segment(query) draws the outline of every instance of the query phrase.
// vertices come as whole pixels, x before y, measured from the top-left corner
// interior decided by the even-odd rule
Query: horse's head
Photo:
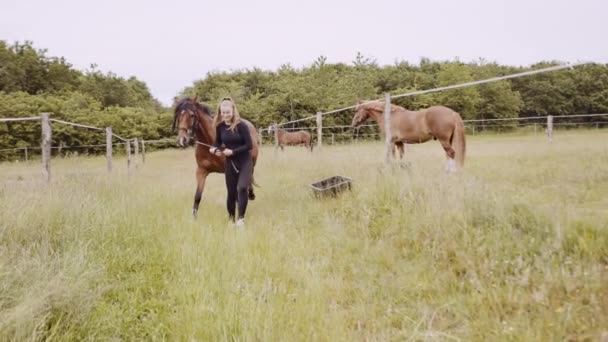
[[[356,111],[352,121],[351,128],[355,128],[359,126],[367,120],[370,116],[368,108],[364,105],[362,101],[359,101],[359,103],[355,108]]]
[[[198,118],[196,106],[196,97],[194,98],[186,97],[179,102],[175,107],[172,131],[174,131],[177,127],[177,143],[182,147],[189,145],[193,137],[193,129],[198,123]]]
[[[204,126],[205,120],[210,121],[212,120],[212,113],[209,107],[198,102],[196,97],[192,98],[186,97],[177,104],[175,109],[172,130],[178,129],[177,142],[180,146],[185,147],[192,142],[195,134],[201,134],[201,126]],[[202,119],[203,124],[200,123]]]

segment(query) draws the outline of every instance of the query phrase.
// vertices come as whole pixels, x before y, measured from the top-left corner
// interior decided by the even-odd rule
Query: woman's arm
[[[239,133],[243,139],[244,140],[244,144],[232,150],[234,156],[235,155],[236,155],[252,150],[253,146],[251,136],[248,128],[245,122],[241,121],[237,126]]]

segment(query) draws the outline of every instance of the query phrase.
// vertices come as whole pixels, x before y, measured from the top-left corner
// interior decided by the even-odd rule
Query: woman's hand
[[[210,153],[217,156],[222,156],[223,154],[221,150],[215,147],[211,147],[209,150]]]
[[[229,149],[225,148],[227,149],[225,149],[221,152],[225,155],[224,156],[228,157],[233,155],[233,151]]]

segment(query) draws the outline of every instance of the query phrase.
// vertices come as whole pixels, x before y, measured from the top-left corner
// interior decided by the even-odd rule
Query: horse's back
[[[300,131],[300,134],[302,138],[303,142],[307,143],[309,142],[311,138],[311,134],[309,132],[305,131]]]
[[[435,122],[453,122],[453,117],[456,112],[452,109],[448,107],[439,105],[437,106],[432,106],[423,111],[425,117],[428,123]]]
[[[448,107],[440,105],[435,105],[437,106],[432,106],[426,109],[425,111],[434,115],[447,115],[447,114],[451,115],[454,110]]]
[[[255,126],[249,121],[245,119],[241,119],[247,126],[250,132],[250,134],[252,138],[252,142],[256,145],[258,140],[257,132]]]
[[[250,130],[251,131],[256,132],[256,128],[255,127],[250,121],[245,119],[241,119],[245,124],[246,122],[246,124]]]
[[[460,115],[455,111],[448,107],[439,105],[430,107],[425,110],[425,120],[427,125],[433,133],[433,135],[437,137],[445,135],[451,136],[455,126],[456,122],[455,118],[460,118]]]
[[[280,135],[279,139],[279,143],[288,145],[293,144],[309,143],[311,136],[309,132],[301,130],[302,131],[290,132],[284,132]]]
[[[300,142],[305,144],[307,145],[311,143],[311,135],[309,132],[302,130],[303,131],[299,131]]]
[[[258,138],[259,140],[255,126],[249,121],[245,119],[241,119],[247,126],[250,132],[251,140],[252,138],[252,155],[254,162],[256,161],[259,149],[258,148]]]

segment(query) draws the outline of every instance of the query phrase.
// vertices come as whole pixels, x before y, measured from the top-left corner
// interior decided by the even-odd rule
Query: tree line
[[[382,98],[384,93],[399,94],[445,86],[512,74],[562,64],[557,61],[542,62],[526,67],[518,67],[501,65],[481,59],[467,63],[456,60],[448,61],[432,61],[423,57],[417,65],[402,60],[391,65],[380,66],[373,58],[366,57],[359,53],[350,64],[340,63],[329,64],[323,55],[308,66],[298,69],[286,64],[274,71],[257,69],[210,73],[182,91],[179,96],[196,95],[202,101],[216,104],[221,97],[228,95],[234,97],[242,113],[260,126],[266,127],[274,122],[285,122],[313,115],[318,111],[322,112],[355,105],[357,101]],[[448,106],[461,113],[464,119],[485,119],[553,115],[565,115],[595,113],[608,113],[608,64],[590,64],[562,70],[452,90],[394,99],[394,103],[414,111],[434,105]],[[349,124],[352,117],[352,111],[324,116],[324,126]],[[313,126],[314,121],[298,124]]]
[[[125,137],[144,137],[148,139],[158,139],[170,136],[171,115],[151,93],[145,82],[133,77],[126,79],[111,72],[103,73],[93,64],[89,70],[81,71],[76,69],[62,57],[49,57],[46,50],[35,48],[31,42],[8,44],[4,41],[0,41],[0,118],[37,116],[42,112],[52,113],[52,118],[104,128],[110,126],[114,132]],[[39,146],[40,140],[40,123],[35,121],[0,123],[0,149]],[[79,128],[58,124],[53,124],[53,146],[92,145],[105,143],[105,137],[103,132]],[[2,151],[0,155],[0,160],[11,159],[24,153],[20,151]],[[64,149],[81,153],[89,153],[102,152],[104,148]]]
[[[361,100],[381,98],[384,93],[398,94],[434,88],[558,65],[560,61],[543,61],[527,67],[502,65],[482,59],[470,62],[456,60],[433,61],[423,57],[417,64],[399,60],[390,65],[379,65],[375,59],[358,53],[350,63],[330,63],[322,55],[309,65],[299,68],[286,63],[275,70],[263,70],[258,68],[208,73],[179,92],[175,101],[184,96],[194,96],[214,108],[222,97],[231,96],[236,100],[240,112],[258,127],[266,127],[275,122],[285,122],[310,116],[319,111],[327,111],[352,105]],[[40,112],[51,112],[53,118],[101,127],[111,126],[116,133],[128,137],[139,137],[150,140],[171,137],[172,108],[167,108],[151,95],[146,83],[134,77],[126,79],[111,72],[103,73],[93,65],[87,70],[77,70],[62,57],[49,57],[45,49],[36,49],[31,42],[9,44],[0,40],[0,117],[38,116]],[[395,99],[393,103],[415,110],[438,104],[449,106],[460,113],[466,119],[485,119],[547,115],[565,116],[575,114],[608,113],[608,64],[590,64],[573,68],[447,91]],[[0,123],[0,149],[39,145],[40,128],[37,122]],[[54,124],[53,145],[86,145],[103,143],[103,133]],[[324,117],[324,126],[350,124],[352,110]],[[315,126],[315,121],[299,122],[298,126]],[[11,158],[11,153],[1,152],[0,159]],[[96,152],[104,149],[89,148],[81,152]]]

